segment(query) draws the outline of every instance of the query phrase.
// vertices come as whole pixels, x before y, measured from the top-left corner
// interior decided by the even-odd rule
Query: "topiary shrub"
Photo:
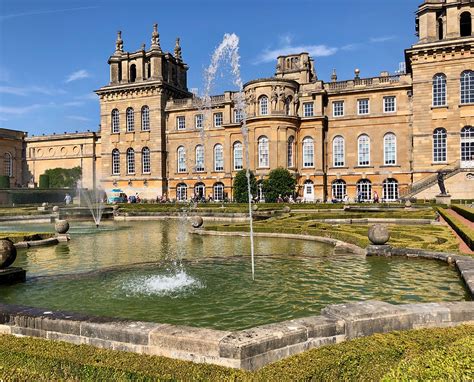
[[[6,175],[0,175],[0,188],[10,188],[10,178]]]
[[[268,178],[263,183],[263,189],[265,197],[265,202],[275,203],[280,195],[282,198],[293,195],[295,191],[296,180],[287,169],[283,168],[277,168],[270,171]]]
[[[50,186],[50,180],[49,175],[45,174],[41,174],[39,178],[39,188],[49,188]]]
[[[234,179],[233,186],[233,197],[235,202],[240,203],[248,203],[248,187],[246,174],[246,170],[244,169],[239,171],[236,175]],[[251,170],[250,173],[251,193],[253,197],[257,194],[257,184],[255,176]]]

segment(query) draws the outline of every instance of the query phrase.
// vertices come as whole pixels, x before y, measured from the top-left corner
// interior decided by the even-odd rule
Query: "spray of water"
[[[85,189],[79,188],[78,190],[81,200],[81,202],[85,201],[87,206],[91,213],[96,226],[98,228],[100,224],[104,208],[105,192],[101,189],[96,188],[92,190]]]
[[[238,52],[239,48],[239,39],[237,35],[226,33],[221,43],[215,50],[212,56],[210,65],[205,72],[205,77],[204,94],[202,98],[202,108],[205,121],[211,121],[212,100],[210,94],[219,68],[222,63],[229,62],[231,70],[233,83],[239,90],[233,94],[234,106],[242,118],[241,131],[243,138],[248,194],[249,221],[250,231],[252,279],[255,279],[254,242],[253,230],[252,201],[250,174],[248,130],[246,123],[246,106],[245,97],[243,91],[243,84],[240,73],[240,57]],[[204,128],[205,122],[201,133],[201,140],[205,138]]]

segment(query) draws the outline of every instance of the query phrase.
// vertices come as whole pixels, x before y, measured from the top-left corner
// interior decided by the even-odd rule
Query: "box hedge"
[[[451,208],[460,215],[472,222],[474,222],[474,208],[471,208],[459,205],[452,205]]]
[[[474,230],[473,230],[465,225],[458,219],[448,214],[445,209],[441,208],[437,208],[438,211],[444,219],[453,229],[461,238],[467,245],[471,250],[474,250]]]

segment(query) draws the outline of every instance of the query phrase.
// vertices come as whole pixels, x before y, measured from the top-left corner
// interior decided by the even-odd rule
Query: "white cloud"
[[[67,83],[81,79],[88,78],[90,77],[90,75],[85,69],[81,69],[70,74],[65,81]]]
[[[0,86],[0,93],[22,96],[27,96],[32,94],[37,93],[45,95],[52,95],[63,94],[67,93],[63,89],[49,88],[38,86],[17,87],[13,86]]]
[[[32,104],[34,105],[22,106],[15,107],[1,106],[0,104],[0,113],[7,114],[18,115],[22,115],[27,113],[33,110],[41,107],[45,105],[37,104]]]
[[[80,96],[76,96],[75,99],[82,100],[91,100],[96,101],[98,100],[98,96],[94,93],[91,92]]]
[[[85,102],[77,101],[69,101],[71,102],[66,102],[62,105],[68,107],[82,106],[84,103]]]
[[[76,120],[78,121],[87,122],[91,121],[91,119],[81,116],[71,115],[66,117],[69,119]]]
[[[277,49],[269,50],[264,50],[256,60],[255,63],[257,64],[261,63],[270,62],[274,60],[279,56],[284,55],[295,54],[303,52],[307,52],[310,56],[315,57],[322,57],[334,55],[339,49],[335,47],[329,47],[325,45],[288,45]]]
[[[370,38],[370,43],[381,43],[393,40],[397,37],[393,35],[389,36],[385,36],[375,37]]]
[[[42,10],[21,13],[11,14],[4,15],[0,16],[0,21],[1,21],[12,18],[28,16],[33,16],[45,14],[58,13],[75,11],[80,10],[85,10],[99,8],[98,6],[87,6],[85,7],[78,7],[74,8],[58,9],[46,10],[40,11]]]

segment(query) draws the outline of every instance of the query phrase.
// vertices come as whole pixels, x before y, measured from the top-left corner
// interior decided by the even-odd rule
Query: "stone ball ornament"
[[[66,220],[57,220],[55,224],[55,229],[58,234],[66,234],[68,231],[70,227],[69,222]]]
[[[256,204],[253,204],[252,207],[252,211],[257,211],[259,208],[260,207]]]
[[[193,228],[200,228],[203,224],[203,218],[200,216],[196,216],[191,219],[191,224]]]
[[[406,200],[405,204],[405,208],[411,208],[412,206],[412,204],[410,200]]]
[[[291,212],[291,208],[288,206],[284,206],[283,208],[283,212],[285,213],[289,213]]]
[[[52,211],[55,212],[59,212],[59,207],[57,206],[53,206]]]
[[[369,228],[368,233],[368,237],[372,244],[377,245],[383,245],[387,243],[390,237],[390,233],[386,225],[379,224],[375,224],[370,227]]]
[[[8,239],[3,239],[1,240],[0,241],[0,269],[6,268],[11,265],[15,261],[17,254],[16,248],[13,243],[13,242]]]
[[[42,207],[47,207],[48,205],[48,203],[47,202],[43,202],[42,205]]]

